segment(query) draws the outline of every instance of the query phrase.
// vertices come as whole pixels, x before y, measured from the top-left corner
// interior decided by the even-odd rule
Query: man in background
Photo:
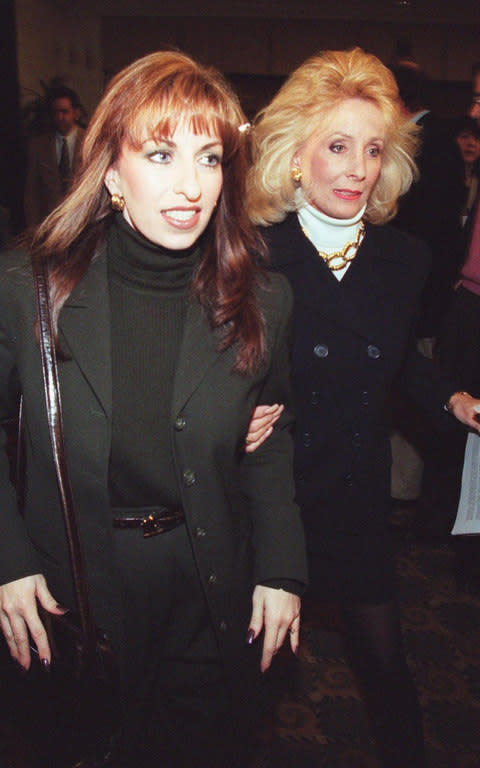
[[[52,122],[52,131],[32,139],[29,148],[24,203],[26,224],[28,228],[37,226],[59,203],[69,189],[73,173],[79,163],[81,147],[84,131],[77,123],[80,111],[80,104],[77,94],[68,87],[60,86],[51,89],[47,95],[47,101]]]
[[[447,123],[430,110],[428,100],[428,77],[412,60],[398,65],[393,71],[397,82],[403,111],[407,118],[419,126],[420,148],[416,160],[420,176],[399,203],[399,211],[393,222],[398,227],[423,240],[429,246],[432,259],[431,267],[423,293],[416,332],[419,351],[427,357],[433,357],[436,343],[454,294],[454,285],[461,263],[461,214],[464,195],[463,162]],[[416,500],[420,496],[423,467],[422,456],[431,449],[430,430],[411,402],[399,393],[392,403],[392,422],[398,430],[392,433],[392,497],[403,502]]]

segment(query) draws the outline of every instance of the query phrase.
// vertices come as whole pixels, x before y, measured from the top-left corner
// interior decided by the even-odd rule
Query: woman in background
[[[288,631],[293,652],[298,646],[300,597],[306,581],[303,532],[294,498],[288,415],[284,412],[269,441],[249,456],[241,448],[256,403],[289,401],[288,343],[292,295],[284,278],[266,275],[252,255],[263,251],[246,214],[244,187],[248,151],[243,112],[222,78],[179,53],[159,52],[138,60],[115,76],[93,117],[84,141],[82,165],[72,192],[39,228],[26,253],[6,254],[0,277],[0,421],[13,415],[20,391],[24,400],[27,486],[24,517],[19,517],[5,459],[0,469],[0,624],[14,659],[26,670],[30,664],[29,638],[47,669],[52,656],[36,604],[55,614],[74,606],[68,554],[53,468],[45,410],[30,259],[45,264],[57,344],[66,448],[95,619],[110,635],[120,659],[123,674],[125,715],[123,747],[111,764],[133,766],[246,767],[247,724],[255,713],[259,672],[267,669]],[[158,522],[157,535],[146,537],[145,520],[152,515]],[[51,745],[60,737],[52,722]]]
[[[455,139],[459,147],[464,163],[464,172],[465,200],[462,212],[462,225],[464,225],[472,208],[478,192],[478,180],[480,153],[480,127],[476,119],[466,116],[459,122],[455,135]]]
[[[288,277],[295,297],[292,380],[296,413],[295,460],[297,499],[302,510],[306,532],[311,595],[340,603],[353,663],[362,684],[383,768],[419,768],[425,765],[422,723],[418,699],[405,659],[395,587],[394,556],[387,525],[390,502],[390,450],[388,425],[383,416],[392,383],[403,387],[440,427],[447,426],[450,412],[470,427],[478,429],[473,408],[476,401],[434,370],[431,362],[416,352],[415,325],[422,288],[430,263],[423,244],[385,224],[395,213],[399,196],[407,191],[416,173],[413,157],[416,146],[416,128],[401,116],[394,75],[375,57],[358,49],[337,52],[329,51],[310,59],[294,72],[256,122],[257,154],[249,185],[249,208],[252,221],[263,226],[274,270]],[[246,442],[255,442],[265,420],[259,408]]]

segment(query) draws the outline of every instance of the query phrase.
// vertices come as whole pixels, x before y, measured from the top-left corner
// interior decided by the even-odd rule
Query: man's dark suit
[[[35,227],[58,205],[62,198],[62,185],[58,165],[56,150],[56,137],[54,133],[50,133],[33,138],[29,147],[27,173],[25,189],[24,203],[26,226]],[[77,126],[71,171],[72,175],[79,166],[84,130]]]
[[[441,330],[443,320],[453,297],[453,288],[461,262],[461,213],[464,195],[463,162],[458,148],[444,122],[429,112],[418,121],[420,129],[420,152],[416,159],[420,176],[407,193],[399,202],[399,210],[394,222],[397,227],[426,242],[431,252],[432,264],[423,293],[417,334],[419,338],[437,336]]]

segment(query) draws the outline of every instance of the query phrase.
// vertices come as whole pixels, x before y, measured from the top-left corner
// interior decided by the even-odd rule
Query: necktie
[[[62,194],[65,195],[68,189],[70,178],[70,163],[67,142],[63,137],[62,142],[60,160],[58,166],[62,190]]]

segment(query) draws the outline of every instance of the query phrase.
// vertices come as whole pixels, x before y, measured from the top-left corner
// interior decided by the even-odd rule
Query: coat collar
[[[232,355],[231,349],[221,353],[218,350],[218,343],[219,335],[210,329],[202,308],[196,300],[192,299],[188,305],[183,337],[180,348],[174,382],[172,405],[172,413],[174,417],[180,412],[200,384],[209,369],[224,355]]]
[[[296,215],[292,213],[285,221],[265,231],[264,236],[271,249],[272,266],[287,275],[293,287],[296,303],[307,307],[308,311],[324,317],[331,323],[348,329],[372,341],[377,338],[382,324],[377,320],[384,302],[394,289],[400,272],[405,270],[403,247],[397,247],[398,238],[392,236],[392,228],[367,225],[366,235],[355,260],[340,282],[331,274],[327,267],[319,258],[315,248],[303,234]],[[399,235],[403,245],[403,236]]]
[[[61,341],[70,355],[76,362],[108,417],[111,417],[112,401],[111,343],[110,308],[108,282],[106,247],[101,245],[86,274],[75,288],[61,311],[59,325]],[[209,368],[224,354],[231,354],[233,363],[233,354],[230,350],[220,354],[217,347],[218,335],[211,331],[202,309],[196,300],[191,300],[187,310],[183,338],[179,353],[175,375],[172,406],[174,415],[179,412],[199,385]]]
[[[112,396],[110,341],[110,308],[107,269],[106,248],[103,243],[96,253],[85,275],[75,287],[60,313],[59,321],[60,341],[66,346],[66,350],[77,363],[83,375],[90,385],[105,412],[111,415]]]
[[[290,213],[283,221],[268,227],[261,228],[262,234],[271,250],[273,267],[279,269],[289,264],[297,264],[305,261],[315,249],[302,232],[296,213]],[[390,240],[389,235],[391,227],[374,225],[367,223],[366,228],[367,236],[361,249],[371,248],[376,260],[389,262],[401,260],[401,255],[389,242],[389,247],[383,247],[384,239]]]

